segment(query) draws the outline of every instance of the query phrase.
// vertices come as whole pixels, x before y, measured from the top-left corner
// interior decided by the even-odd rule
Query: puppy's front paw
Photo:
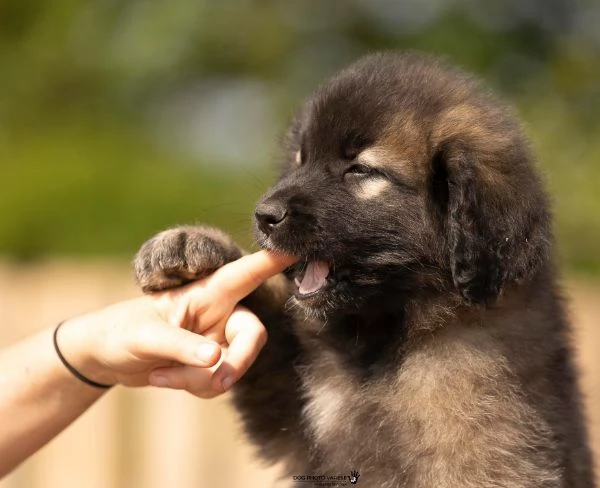
[[[183,226],[164,231],[156,235],[144,243],[135,258],[134,265],[135,275],[137,282],[144,292],[150,292],[173,288],[206,276],[225,264],[241,257],[242,253],[240,249],[231,238],[221,231],[215,228],[196,226]]]

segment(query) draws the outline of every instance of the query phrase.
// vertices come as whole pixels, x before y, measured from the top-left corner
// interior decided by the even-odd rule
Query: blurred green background
[[[489,1],[395,0],[212,0],[1,0],[0,11],[0,255],[23,261],[60,255],[129,257],[150,234],[178,223],[209,222],[225,228],[246,246],[251,244],[250,217],[254,203],[272,179],[278,156],[277,143],[294,108],[326,77],[356,58],[374,49],[418,49],[446,56],[449,60],[479,74],[506,99],[516,105],[535,146],[555,199],[560,260],[572,271],[600,276],[600,116],[600,2],[581,0],[493,0]]]

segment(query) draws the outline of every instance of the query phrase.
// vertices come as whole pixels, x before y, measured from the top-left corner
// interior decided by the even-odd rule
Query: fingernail
[[[169,387],[169,381],[166,377],[162,376],[155,376],[157,375],[151,377],[151,383],[153,386],[160,387]]]
[[[196,354],[199,359],[204,362],[210,362],[214,357],[216,353],[217,346],[209,343],[205,343],[200,345],[197,349]]]
[[[234,378],[230,377],[231,376],[227,376],[222,380],[222,384],[223,390],[227,390],[232,386],[234,382]]]

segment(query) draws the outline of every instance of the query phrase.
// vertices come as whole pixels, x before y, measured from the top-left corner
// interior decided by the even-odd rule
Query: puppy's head
[[[528,279],[546,259],[549,240],[549,218],[543,189],[533,167],[527,143],[510,113],[466,76],[422,55],[377,54],[361,59],[322,86],[298,113],[289,132],[285,164],[280,178],[256,207],[256,235],[261,246],[302,257],[294,270],[296,286],[295,300],[309,312],[326,315],[330,311],[352,311],[371,306],[396,306],[406,297],[421,292],[457,292],[469,303],[489,303],[497,297],[506,284]]]

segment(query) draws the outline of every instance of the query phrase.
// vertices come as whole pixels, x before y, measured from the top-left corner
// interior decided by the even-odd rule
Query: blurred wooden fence
[[[132,389],[116,388],[56,439],[0,482],[0,488],[260,488],[274,485],[278,469],[262,467],[252,456],[252,449],[243,439],[236,416],[229,406],[226,397],[208,401],[200,400],[184,393],[150,389]],[[67,317],[136,295],[124,263],[82,264],[54,262],[23,267],[0,262],[0,348],[26,336],[40,328],[50,326]],[[572,283],[567,289],[573,297],[572,306],[588,408],[596,452],[600,452],[600,310],[600,288]],[[0,436],[3,423],[10,419],[0,419]]]

